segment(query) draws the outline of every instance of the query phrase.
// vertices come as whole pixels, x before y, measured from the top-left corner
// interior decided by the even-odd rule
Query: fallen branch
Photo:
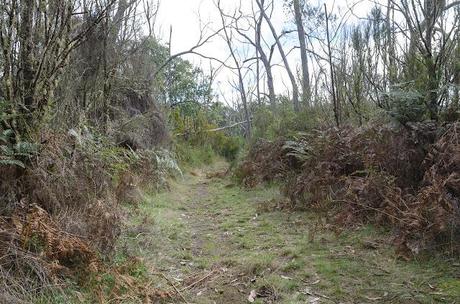
[[[211,276],[215,273],[217,272],[214,270],[212,271],[202,278],[181,289],[180,291],[182,292],[191,288],[195,286],[205,280]]]
[[[235,123],[231,125],[223,127],[207,130],[205,131],[208,132],[215,132],[224,130],[228,129],[244,124],[248,123],[247,119],[246,121]],[[249,120],[250,123],[253,120]]]
[[[203,132],[216,132],[225,130],[230,129],[236,127],[240,125],[246,124],[249,121],[245,120],[247,121],[238,122],[231,125],[217,128],[200,131]],[[175,135],[177,136],[183,136],[191,133],[184,132],[186,133],[179,133]],[[253,120],[249,120],[250,123]]]
[[[168,282],[173,288],[177,294],[183,301],[185,303],[189,304],[189,303],[182,294],[180,290],[178,289],[177,288],[173,282],[167,277],[162,273],[155,273],[160,276]]]

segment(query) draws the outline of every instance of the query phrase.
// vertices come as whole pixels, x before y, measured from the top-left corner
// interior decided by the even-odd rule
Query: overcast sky
[[[203,23],[211,23],[211,27],[218,28],[220,24],[220,18],[216,8],[212,0],[162,0],[157,23],[157,31],[165,43],[169,38],[169,29],[171,25],[173,29],[172,44],[172,53],[177,53],[188,49],[198,41],[200,33],[200,18]],[[370,0],[315,0],[325,2],[330,9],[334,8],[336,13],[341,14],[347,11],[347,7],[353,6],[353,13],[359,17],[364,17],[369,11],[372,6]],[[284,0],[275,0],[275,9],[272,21],[279,34],[283,29],[292,28],[294,26],[290,23],[291,17],[287,15],[282,6]],[[217,37],[201,48],[200,52],[204,54],[219,58],[223,60],[228,57],[228,50],[224,41]],[[215,85],[217,91],[222,90],[222,94],[231,99],[231,87],[228,83],[232,76],[232,72],[224,69],[218,75]],[[275,88],[277,93],[286,93],[288,80],[282,67],[280,67],[275,69]],[[210,62],[193,55],[184,57],[205,70],[209,70]],[[293,52],[288,56],[293,69],[296,69],[300,58],[299,52]],[[240,0],[221,0],[223,6],[230,10],[240,4]],[[242,0],[243,11],[251,12],[251,0]],[[281,59],[277,55],[273,63],[281,63]],[[293,44],[297,42],[293,39],[284,43]],[[220,64],[213,62],[213,66],[217,68]],[[350,23],[357,18],[352,17]]]

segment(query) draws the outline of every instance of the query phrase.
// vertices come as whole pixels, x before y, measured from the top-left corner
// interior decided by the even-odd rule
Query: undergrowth
[[[142,189],[153,191],[168,188],[170,177],[176,177],[182,174],[172,154],[163,149],[135,151],[115,145],[111,140],[87,129],[83,128],[65,133],[45,130],[33,141],[39,143],[35,153],[24,159],[24,166],[14,163],[0,163],[0,172],[4,177],[0,182],[1,213],[0,218],[0,270],[2,281],[0,302],[72,302],[75,294],[68,290],[89,288],[87,294],[76,293],[79,301],[88,298],[102,303],[122,295],[130,297],[157,299],[169,296],[158,290],[145,288],[141,281],[137,282],[136,273],[126,269],[132,260],[115,267],[111,265],[114,254],[114,246],[123,228],[124,211],[120,206],[127,203],[137,204],[142,198]]]
[[[291,140],[281,138],[274,141],[259,141],[253,144],[246,158],[236,170],[236,175],[245,186],[253,187],[262,182],[277,180],[282,183],[283,192],[288,199],[284,207],[290,209],[303,209],[314,210],[330,219],[332,224],[344,227],[351,227],[361,224],[372,223],[391,228],[394,232],[395,240],[399,256],[406,259],[426,251],[441,250],[446,253],[458,255],[460,243],[458,231],[460,226],[459,201],[460,187],[458,172],[460,165],[458,123],[444,126],[438,126],[430,122],[413,124],[397,127],[386,125],[370,125],[362,127],[320,128],[304,133]]]
[[[258,186],[250,189],[242,189],[235,184],[229,175],[222,175],[228,164],[217,162],[213,165],[200,168],[171,184],[171,191],[147,195],[143,202],[137,206],[127,206],[130,214],[130,221],[119,246],[123,261],[128,256],[144,256],[147,273],[153,282],[152,286],[171,291],[177,297],[168,302],[175,303],[184,302],[164,277],[170,279],[188,303],[221,304],[246,303],[251,292],[256,291],[255,303],[309,303],[320,297],[328,302],[357,303],[453,303],[460,293],[454,281],[459,267],[456,261],[440,255],[424,256],[420,255],[408,262],[396,259],[391,244],[391,230],[369,224],[342,231],[326,229],[329,224],[313,210],[290,212],[283,211],[282,198],[277,187]]]
[[[174,145],[175,150],[175,154],[178,160],[182,166],[193,167],[197,167],[204,164],[212,164],[217,157],[216,153],[210,145],[206,144],[202,146],[193,145],[187,142],[179,142]]]

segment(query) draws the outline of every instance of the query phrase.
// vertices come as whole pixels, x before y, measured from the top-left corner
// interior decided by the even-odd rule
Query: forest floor
[[[410,261],[403,261],[397,258],[391,245],[390,236],[386,231],[367,226],[338,234],[327,228],[318,215],[306,212],[293,212],[281,211],[275,208],[281,197],[276,187],[264,187],[248,190],[242,189],[228,177],[210,178],[209,173],[225,170],[226,163],[220,162],[214,166],[192,171],[179,180],[172,183],[170,191],[146,196],[145,202],[136,206],[128,206],[129,224],[120,243],[119,260],[131,256],[139,256],[147,266],[144,270],[154,283],[155,288],[174,291],[175,298],[166,303],[257,303],[460,303],[460,262],[433,257]]]

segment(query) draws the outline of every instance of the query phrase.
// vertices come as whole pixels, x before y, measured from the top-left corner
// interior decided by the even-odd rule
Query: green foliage
[[[24,246],[27,250],[35,253],[39,253],[39,254],[44,252],[46,244],[45,240],[38,234],[34,233],[33,232],[31,236],[26,239]]]
[[[12,119],[12,115],[8,113],[9,104],[6,101],[0,100],[0,166],[15,166],[25,168],[27,162],[30,158],[36,154],[38,150],[38,146],[32,142],[21,140],[17,137],[14,131],[10,128],[2,129],[2,125],[4,126],[8,126],[8,120]]]
[[[165,67],[164,65],[169,58],[169,52],[168,48],[155,39],[150,39],[146,41],[145,50],[138,55],[140,58],[135,62],[140,63],[138,70],[132,70],[133,77],[139,77],[139,72],[144,79],[149,79],[152,71],[156,71],[160,67],[164,67],[157,76],[154,84],[156,93],[160,96],[157,98],[172,107],[180,107],[183,111],[194,112],[204,104],[209,104],[212,99],[212,91],[210,83],[210,77],[203,72],[203,70],[194,66],[190,62],[179,57],[172,60]]]
[[[233,120],[229,119],[236,111],[216,102],[212,102],[213,96],[209,77],[200,69],[194,68],[187,60],[175,59],[165,71],[164,76],[168,83],[166,99],[171,107],[169,114],[169,121],[171,128],[176,136],[176,154],[181,163],[193,166],[211,162],[213,157],[217,155],[224,157],[231,162],[237,158],[242,143],[237,134],[231,134],[235,130],[215,131],[209,131],[229,124]]]
[[[389,114],[400,122],[405,123],[411,121],[421,121],[425,119],[427,112],[427,108],[425,104],[423,99],[423,95],[416,91],[412,90],[407,90],[397,89],[385,94],[384,97],[387,101]]]
[[[283,150],[291,151],[286,154],[287,156],[291,156],[302,162],[305,162],[310,159],[312,154],[312,150],[310,146],[304,141],[295,140],[293,141],[286,141],[283,147]]]
[[[11,129],[7,129],[0,133],[0,166],[17,166],[25,169],[25,161],[37,153],[37,145],[29,142],[21,141],[14,144],[14,133]]]
[[[76,147],[80,153],[89,159],[96,161],[104,166],[104,170],[111,178],[116,180],[121,173],[127,170],[135,163],[140,160],[138,154],[133,151],[115,145],[105,136],[96,132],[96,130],[90,130],[86,127],[82,127],[81,131],[72,129],[69,133],[77,143]]]
[[[181,105],[184,109],[189,108],[193,110],[197,104],[207,104],[212,98],[212,91],[210,87],[210,80],[201,69],[193,67],[191,63],[185,60],[179,58],[174,60],[166,73],[166,76],[170,85],[166,88],[169,102],[172,106]]]
[[[407,58],[406,67],[404,71],[402,81],[405,81],[405,86],[420,93],[424,96],[427,92],[429,79],[428,74],[428,70],[425,62],[422,55],[417,53],[408,53]]]
[[[6,121],[7,117],[7,111],[8,105],[5,101],[1,100],[0,101],[0,123],[2,123]]]
[[[231,162],[236,159],[242,145],[242,139],[236,135],[231,135],[224,131],[210,131],[225,123],[225,109],[221,105],[216,103],[209,107],[196,107],[192,112],[190,107],[179,107],[170,112],[170,124],[174,127],[174,132],[178,137],[176,144],[176,153],[181,162],[193,166],[212,162],[212,158],[218,155],[223,157]]]
[[[322,118],[321,108],[316,108],[302,109],[298,112],[294,111],[289,101],[285,101],[273,106],[263,105],[255,108],[253,122],[253,139],[262,138],[273,140],[279,137],[291,137],[300,132],[309,130],[321,122],[327,120]]]
[[[172,153],[165,149],[145,150],[135,151],[114,145],[106,136],[95,133],[90,135],[84,136],[75,131],[79,144],[77,147],[81,153],[100,162],[115,184],[124,173],[129,172],[136,172],[151,171],[147,173],[155,177],[156,186],[167,185],[167,178],[182,176],[182,172],[177,163]]]
[[[174,146],[175,150],[175,154],[179,162],[183,165],[192,167],[196,167],[200,165],[213,163],[217,156],[212,147],[208,144],[202,145],[204,146],[192,145],[191,143],[184,141],[179,141]]]
[[[149,169],[155,171],[156,179],[155,186],[157,190],[168,187],[168,179],[173,178],[182,177],[183,173],[179,166],[177,161],[175,155],[168,150],[164,149],[160,149],[156,150],[152,150],[144,151],[140,154],[140,160],[137,165],[137,166],[141,165],[142,166],[148,165],[151,169]]]
[[[225,158],[231,162],[235,161],[238,155],[240,148],[244,144],[240,137],[233,136],[229,136],[224,133],[220,132],[216,132],[216,133],[212,135],[211,140],[212,138],[212,146],[215,151],[221,156]]]

